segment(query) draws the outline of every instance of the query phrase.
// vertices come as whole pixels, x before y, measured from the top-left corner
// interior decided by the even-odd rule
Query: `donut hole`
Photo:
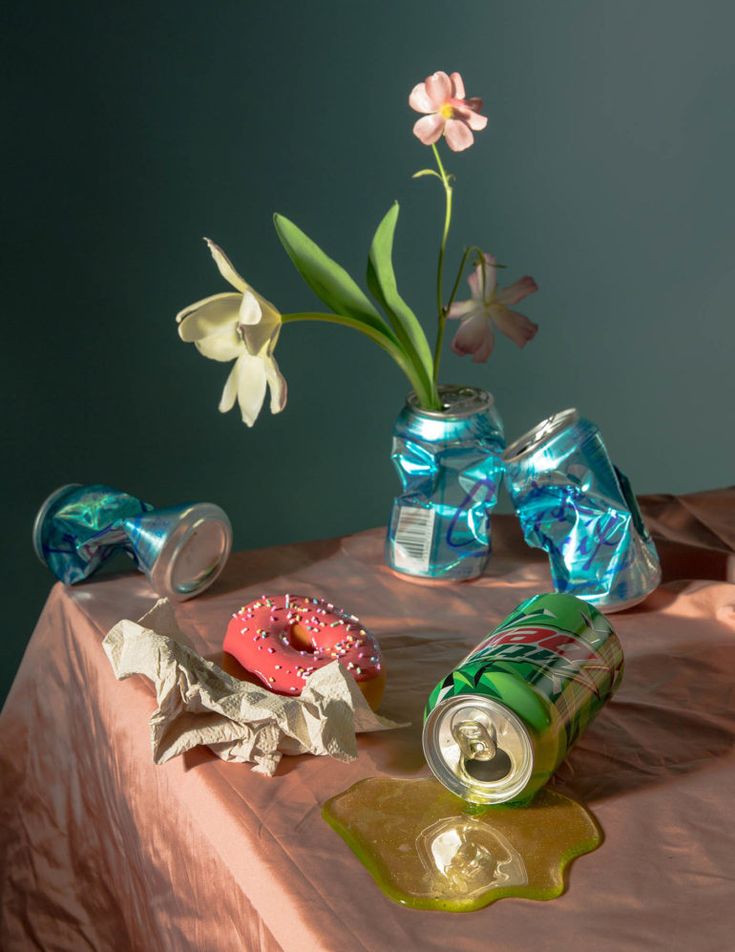
[[[315,648],[312,642],[310,633],[298,622],[291,626],[288,636],[288,640],[292,647],[301,651],[307,651],[313,654],[315,652]]]

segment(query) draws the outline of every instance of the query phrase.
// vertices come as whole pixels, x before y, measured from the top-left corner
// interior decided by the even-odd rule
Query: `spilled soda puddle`
[[[395,901],[414,908],[469,912],[509,896],[543,900],[556,898],[564,891],[564,871],[573,858],[596,849],[602,842],[601,831],[590,813],[583,806],[558,793],[544,788],[529,805],[476,807],[455,796],[433,779],[403,780],[372,778],[361,781],[325,803],[322,817],[341,835],[386,895]]]

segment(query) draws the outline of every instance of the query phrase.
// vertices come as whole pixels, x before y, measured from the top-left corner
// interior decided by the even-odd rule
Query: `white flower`
[[[249,427],[255,423],[265,398],[266,386],[270,388],[270,408],[272,413],[278,413],[286,406],[287,386],[273,355],[282,324],[280,312],[269,302],[257,293],[237,272],[222,249],[209,239],[205,239],[220,273],[238,291],[218,294],[192,304],[177,315],[178,331],[182,340],[193,343],[205,357],[220,361],[236,360],[225,385],[219,406],[220,412],[228,412],[238,400],[243,420]]]

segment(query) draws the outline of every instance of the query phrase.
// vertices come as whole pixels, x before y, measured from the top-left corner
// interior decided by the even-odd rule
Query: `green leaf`
[[[410,356],[414,357],[418,365],[431,381],[433,372],[433,357],[424,330],[413,312],[399,294],[392,262],[392,254],[394,235],[400,207],[396,201],[384,217],[377,229],[370,249],[367,280],[370,291],[385,310],[390,319],[399,341]]]
[[[417,179],[428,175],[433,176],[437,178],[442,181],[441,175],[436,171],[432,169],[423,169],[411,175],[413,179]]]
[[[274,223],[277,234],[287,253],[304,280],[319,298],[335,313],[344,314],[369,325],[395,340],[395,336],[364,293],[344,268],[330,258],[302,231],[291,221],[279,214],[274,214]]]
[[[368,337],[386,351],[402,370],[422,402],[428,406],[432,405],[432,393],[415,362],[409,358],[386,324],[383,331],[374,328],[363,321],[345,315],[310,312],[297,312],[295,313],[283,313],[281,317],[284,324],[303,321],[321,321],[339,325],[357,330]]]

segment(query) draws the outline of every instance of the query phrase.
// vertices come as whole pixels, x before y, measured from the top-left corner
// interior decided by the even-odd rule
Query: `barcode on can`
[[[429,569],[434,531],[435,511],[431,508],[414,508],[402,507],[399,512],[394,541],[394,564],[396,568],[403,569],[427,571]]]

